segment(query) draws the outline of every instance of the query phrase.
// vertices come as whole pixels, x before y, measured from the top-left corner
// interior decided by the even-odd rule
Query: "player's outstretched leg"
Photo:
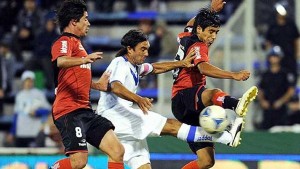
[[[251,88],[247,90],[239,100],[239,101],[235,110],[236,114],[241,117],[242,117],[246,116],[246,112],[247,114],[249,104],[255,99],[258,93],[258,88],[256,86],[252,86]]]

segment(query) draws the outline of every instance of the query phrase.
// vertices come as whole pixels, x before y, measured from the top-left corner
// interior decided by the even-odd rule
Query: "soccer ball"
[[[206,107],[202,110],[199,117],[199,121],[200,125],[205,131],[209,133],[214,134],[222,132],[226,129],[229,124],[229,122],[227,114],[224,108],[223,108],[219,106],[214,105]]]

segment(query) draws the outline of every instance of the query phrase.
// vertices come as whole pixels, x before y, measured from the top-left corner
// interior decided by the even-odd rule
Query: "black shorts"
[[[93,146],[98,149],[101,141],[104,136],[110,129],[114,129],[114,125],[107,119],[101,116],[94,113],[92,109],[79,109],[62,116],[53,122],[61,133],[62,140],[65,147],[65,154],[69,155],[68,154],[76,152],[87,152],[87,142]]]
[[[199,117],[200,113],[205,107],[203,103],[202,102],[201,96],[203,92],[206,88],[198,85],[191,88],[180,90],[172,99],[172,110],[173,114],[180,122],[191,125],[195,126],[199,126]],[[200,142],[198,143],[188,143],[191,149],[195,154],[197,150],[207,147],[212,147],[215,145],[212,143],[208,143]]]

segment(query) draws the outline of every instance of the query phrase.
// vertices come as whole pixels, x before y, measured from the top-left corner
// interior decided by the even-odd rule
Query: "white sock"
[[[214,139],[213,138],[214,142],[216,142],[221,143],[226,145],[232,141],[233,140],[233,136],[232,135],[229,131],[225,130],[225,131],[219,134],[214,135],[213,137]]]
[[[229,143],[232,139],[232,135],[229,132],[225,131],[223,133],[219,134],[210,134],[203,130],[201,127],[197,126],[193,126],[185,124],[182,124],[178,132],[177,137],[177,138],[187,142],[217,142],[225,144]]]

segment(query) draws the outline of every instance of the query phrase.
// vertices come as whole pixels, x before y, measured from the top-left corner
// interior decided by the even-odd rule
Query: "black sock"
[[[236,108],[239,101],[239,100],[233,97],[229,96],[225,96],[224,101],[222,107],[225,109],[230,109],[235,110],[235,108]]]

